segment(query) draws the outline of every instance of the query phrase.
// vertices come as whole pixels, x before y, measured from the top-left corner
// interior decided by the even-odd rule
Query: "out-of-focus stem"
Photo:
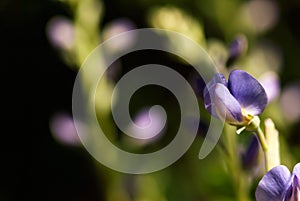
[[[245,175],[241,166],[241,163],[239,155],[237,149],[238,151],[237,135],[234,135],[234,128],[230,126],[226,125],[225,128],[224,132],[225,136],[225,141],[228,152],[228,157],[226,161],[227,163],[228,170],[230,173],[234,187],[236,195],[235,198],[236,201],[249,201],[249,188],[248,181]]]
[[[74,15],[75,35],[75,53],[77,61],[78,67],[80,67],[86,58],[91,52],[100,42],[99,28],[99,24],[101,20],[102,14],[102,2],[95,0],[87,0],[83,1],[77,1],[76,7],[74,6],[75,11]]]

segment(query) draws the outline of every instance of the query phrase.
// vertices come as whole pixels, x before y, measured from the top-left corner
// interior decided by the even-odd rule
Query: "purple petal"
[[[284,194],[283,197],[284,199],[282,200],[287,201],[291,201],[298,200],[299,198],[298,191],[300,191],[300,179],[299,181],[300,175],[300,163],[299,163],[295,165],[293,170],[293,174],[289,181],[287,185],[287,189]]]
[[[294,174],[293,181],[293,186],[292,199],[290,200],[294,200],[296,201],[300,200],[300,163],[299,163],[297,164],[296,164],[293,170],[293,176]]]
[[[198,75],[196,75],[191,78],[192,85],[194,88],[197,94],[197,98],[198,97],[202,99],[204,99],[204,90],[206,86],[206,84],[202,77]]]
[[[208,84],[208,85],[213,84],[215,84],[220,83],[225,85],[226,86],[227,86],[227,82],[225,77],[224,75],[220,73],[216,73],[213,77],[213,78]]]
[[[259,142],[256,136],[254,134],[250,143],[246,152],[246,153],[243,154],[242,159],[242,164],[244,168],[249,169],[253,168],[256,163],[257,163],[259,154],[259,149],[260,147]]]
[[[208,90],[210,91],[205,92],[204,99],[204,105],[207,111],[213,116],[217,118],[218,118],[218,117],[215,106],[214,102],[210,100],[213,98],[214,94],[214,87],[212,87]]]
[[[226,86],[219,83],[215,85],[214,90],[213,99],[214,105],[212,105],[214,111],[214,107],[220,119],[224,120],[227,122],[232,123],[241,122],[243,119],[243,117],[240,105],[236,99],[232,96]]]
[[[283,199],[283,201],[299,201],[300,197],[300,182],[299,178],[295,175],[293,175],[288,184],[288,188],[285,193]]]
[[[228,87],[233,96],[235,97],[240,104],[243,109],[244,109],[250,114],[254,116],[259,114],[262,113],[266,106],[268,101],[266,93],[264,89],[261,85],[257,80],[247,73],[241,70],[235,70],[233,71],[232,71],[229,77]]]
[[[293,179],[293,190],[291,200],[294,201],[299,201],[300,197],[300,182],[299,178],[295,175]]]
[[[214,75],[213,79],[209,82],[207,84],[205,88],[204,89],[203,94],[205,107],[208,112],[215,117],[218,118],[218,116],[215,109],[214,104],[213,102],[212,104],[211,98],[214,93],[214,90],[217,83],[220,83],[225,85],[226,87],[227,85],[227,83],[224,75],[219,73],[218,73]]]
[[[291,174],[287,167],[282,165],[280,165],[273,168],[268,172],[266,174],[259,183],[255,193],[256,199],[258,201],[281,201],[282,195],[285,193],[286,185],[290,178]]]
[[[298,175],[294,175],[293,180],[293,184],[294,190],[297,190],[299,188],[300,190],[300,181],[298,177],[296,176]]]
[[[300,163],[298,163],[294,166],[293,173],[293,174],[297,176],[299,179],[300,177]]]
[[[204,90],[204,98],[208,95],[209,91],[215,86],[215,84],[219,83],[224,84],[227,88],[227,83],[224,75],[220,73],[218,73],[214,75],[213,79],[209,82],[207,84]]]
[[[287,186],[288,186],[283,195],[283,197],[282,201],[290,201],[291,198],[293,193],[293,188],[290,182],[289,182]]]

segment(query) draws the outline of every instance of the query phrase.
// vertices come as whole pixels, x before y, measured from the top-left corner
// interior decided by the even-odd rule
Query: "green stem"
[[[260,127],[259,124],[260,121],[254,121],[250,124],[250,128],[254,128],[254,132],[255,132],[259,140],[264,153],[266,171],[268,171],[274,167],[280,164],[279,144],[278,131],[277,131],[273,122],[271,119],[267,119],[264,123],[265,123],[265,128],[266,136]]]
[[[255,132],[260,142],[262,149],[264,153],[265,167],[266,173],[269,169],[268,161],[268,155],[267,153],[268,149],[268,145],[266,141],[265,136],[263,132],[259,126]]]
[[[265,136],[263,132],[259,126],[256,131],[256,133],[261,145],[264,152],[267,152],[268,148],[268,144],[265,138]]]
[[[245,128],[249,131],[252,131],[256,133],[257,136],[261,146],[264,153],[265,165],[266,171],[270,170],[271,164],[272,159],[270,159],[269,152],[268,153],[269,148],[269,144],[268,141],[267,141],[264,133],[260,127],[260,120],[258,116],[256,116],[252,119],[251,123]]]

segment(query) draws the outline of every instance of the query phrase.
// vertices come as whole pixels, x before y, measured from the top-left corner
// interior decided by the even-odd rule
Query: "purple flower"
[[[51,43],[54,47],[60,48],[65,50],[69,50],[73,48],[74,47],[75,35],[74,26],[72,22],[72,21],[65,17],[61,16],[54,16],[47,24],[47,28],[46,30],[48,38]]]
[[[262,113],[266,106],[268,101],[266,93],[263,87],[257,80],[247,73],[241,70],[235,70],[230,73],[229,78],[227,83],[225,78],[223,74],[216,74],[213,78],[207,85],[204,90],[204,100],[205,108],[215,117],[225,121],[233,125],[248,125],[252,118]]]
[[[280,81],[278,76],[275,72],[269,71],[260,76],[259,80],[262,85],[264,88],[268,97],[268,101],[270,102],[272,101],[279,96],[280,92]]]
[[[286,166],[280,165],[275,167],[268,172],[266,174],[259,183],[255,193],[257,201],[300,201],[300,163],[295,165],[292,175]]]
[[[155,106],[156,107],[147,108],[143,109],[139,112],[138,112],[134,118],[134,121],[128,127],[128,135],[132,137],[137,144],[147,144],[152,142],[156,140],[161,137],[165,130],[166,118],[167,120],[166,115],[164,111],[160,108]]]
[[[76,130],[73,119],[70,115],[64,112],[59,112],[61,113],[54,114],[49,123],[50,125],[50,129],[52,133],[54,138],[59,142],[66,145],[75,146],[80,145],[81,143]],[[84,126],[83,124],[79,126]]]

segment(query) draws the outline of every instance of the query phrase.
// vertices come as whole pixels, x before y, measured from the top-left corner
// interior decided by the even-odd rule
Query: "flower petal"
[[[297,200],[299,196],[300,199],[300,195],[297,193],[300,193],[298,189],[300,189],[300,179],[299,181],[300,175],[300,163],[299,163],[295,165],[293,171],[292,176],[288,182],[286,186],[287,186],[287,188],[283,195],[284,201]]]
[[[291,174],[287,167],[282,165],[280,165],[273,168],[268,172],[266,174],[259,183],[255,193],[256,199],[258,201],[281,201],[282,196],[285,192],[286,188],[286,185],[290,178]]]
[[[205,88],[203,94],[204,92],[204,99],[206,95],[207,96],[209,92],[215,85],[215,84],[219,83],[224,84],[227,88],[227,84],[226,79],[224,75],[220,73],[216,73],[213,77],[211,81],[207,83],[206,87]]]
[[[204,93],[204,105],[206,109],[210,114],[216,118],[218,118],[217,111],[216,113],[215,103],[212,101],[211,100],[214,95],[214,91],[215,85],[214,86],[209,88],[209,89],[208,91],[206,87]]]
[[[207,85],[208,88],[214,84],[220,83],[225,85],[226,86],[227,86],[227,82],[225,77],[224,75],[220,73],[216,73],[213,77],[212,79]]]
[[[220,83],[225,85],[226,87],[227,85],[227,83],[224,75],[219,73],[218,73],[214,75],[213,79],[209,82],[207,84],[203,92],[204,100],[204,104],[207,111],[213,116],[217,118],[218,118],[218,116],[216,112],[214,104],[211,100],[212,95],[213,97],[215,87],[217,83]]]
[[[240,104],[238,102],[230,93],[228,89],[227,89],[225,85],[219,83],[215,85],[214,89],[213,100],[215,108],[215,110],[221,120],[224,120],[229,123],[235,123],[243,121],[243,117]]]
[[[297,176],[299,179],[300,177],[300,163],[298,163],[294,166],[293,173],[293,174]]]
[[[295,175],[293,175],[290,180],[288,184],[288,187],[283,197],[283,201],[298,201],[300,198],[300,182],[299,178]]]
[[[291,183],[290,181],[287,185],[287,188],[284,193],[282,197],[283,197],[282,201],[290,201],[293,194],[293,188],[291,184]]]
[[[230,73],[228,84],[228,87],[233,96],[237,99],[243,109],[245,109],[250,114],[254,116],[259,114],[262,113],[266,106],[268,101],[266,93],[264,89],[260,83],[257,80],[247,73],[241,70],[235,70]]]
[[[253,135],[250,143],[248,147],[246,152],[242,155],[242,162],[243,168],[248,169],[249,169],[253,168],[255,164],[256,164],[258,160],[259,152],[260,147],[259,142],[256,136],[254,135]]]
[[[295,175],[293,179],[293,190],[291,200],[294,201],[299,201],[300,197],[300,182],[299,178]]]

